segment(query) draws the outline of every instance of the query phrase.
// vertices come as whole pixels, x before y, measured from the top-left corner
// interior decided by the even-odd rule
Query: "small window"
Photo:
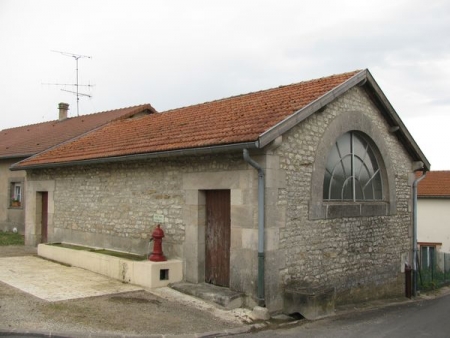
[[[13,207],[21,207],[22,203],[22,183],[20,182],[12,182],[11,185],[11,199],[10,206]]]
[[[381,172],[373,150],[362,134],[355,132],[347,132],[338,138],[329,155],[326,166],[323,189],[323,200],[349,201],[359,201],[382,200],[383,196]]]
[[[434,246],[422,246],[420,247],[421,261],[420,259],[422,269],[430,269],[434,268],[435,264],[435,257],[436,247]]]

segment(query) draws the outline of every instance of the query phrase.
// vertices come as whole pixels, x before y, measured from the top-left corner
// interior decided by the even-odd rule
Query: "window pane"
[[[339,150],[341,159],[347,155],[351,154],[351,133],[345,133],[347,134],[343,134],[337,141],[336,144]]]
[[[431,246],[429,248],[429,266],[430,268],[435,266],[435,247]]]
[[[350,132],[344,134],[338,138],[328,157],[326,168],[326,173],[324,178],[323,199],[344,200],[378,200],[383,198],[381,176],[376,158],[370,145],[361,134],[354,132]],[[355,183],[355,189],[352,188]]]
[[[373,181],[373,187],[374,195],[374,199],[380,200],[383,198],[382,189],[382,184],[380,172],[378,170],[378,172],[374,178]]]
[[[428,247],[422,247],[420,248],[421,254],[421,258],[422,268],[428,268]]]
[[[355,199],[358,200],[364,200],[365,193],[360,181],[356,179],[355,180]]]
[[[20,201],[21,201],[21,185],[19,184],[15,184],[14,189],[14,199]]]
[[[328,199],[330,198],[329,191],[330,186],[331,176],[330,172],[327,170],[326,169],[325,174],[323,188],[323,197],[324,199]]]
[[[352,177],[349,177],[346,181],[343,186],[341,199],[344,200],[353,200],[353,198]]]

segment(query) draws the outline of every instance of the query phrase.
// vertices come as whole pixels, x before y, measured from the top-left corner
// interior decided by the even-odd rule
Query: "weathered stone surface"
[[[256,307],[255,306],[250,314],[251,318],[255,320],[269,320],[271,317],[268,309],[263,307],[257,306]]]
[[[335,289],[331,287],[322,287],[318,286],[314,287],[310,286],[299,287],[298,285],[291,285],[286,286],[284,294],[284,313],[287,314],[299,313],[304,317],[310,320],[318,319],[334,315],[335,305]]]

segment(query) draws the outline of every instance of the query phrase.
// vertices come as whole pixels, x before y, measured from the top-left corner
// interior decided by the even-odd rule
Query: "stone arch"
[[[396,210],[395,179],[392,162],[389,153],[389,149],[383,136],[378,127],[370,118],[358,111],[351,111],[340,114],[332,121],[324,132],[322,138],[317,147],[311,183],[311,190],[309,214],[311,219],[364,216],[369,216],[390,215],[395,214]],[[340,203],[323,201],[323,187],[326,163],[328,158],[329,153],[337,139],[342,135],[351,131],[357,131],[365,134],[368,140],[376,150],[376,157],[382,172],[383,190],[383,200],[378,202],[350,202]]]

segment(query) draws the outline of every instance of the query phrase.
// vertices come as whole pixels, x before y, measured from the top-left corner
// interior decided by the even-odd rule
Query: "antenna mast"
[[[92,87],[92,85],[83,85],[79,84],[79,78],[78,73],[79,75],[78,60],[81,58],[87,58],[91,59],[93,57],[89,56],[83,55],[64,52],[52,50],[52,52],[59,53],[65,56],[73,57],[75,59],[76,63],[76,83],[74,84],[60,84],[56,83],[51,85],[61,85],[59,86],[68,85],[75,86],[76,90],[77,91],[71,91],[63,89],[60,90],[65,91],[71,93],[76,94],[77,106],[77,116],[79,116],[79,96],[83,96],[91,98],[92,96],[88,94],[82,93],[79,92],[79,87],[81,86],[88,87]]]

